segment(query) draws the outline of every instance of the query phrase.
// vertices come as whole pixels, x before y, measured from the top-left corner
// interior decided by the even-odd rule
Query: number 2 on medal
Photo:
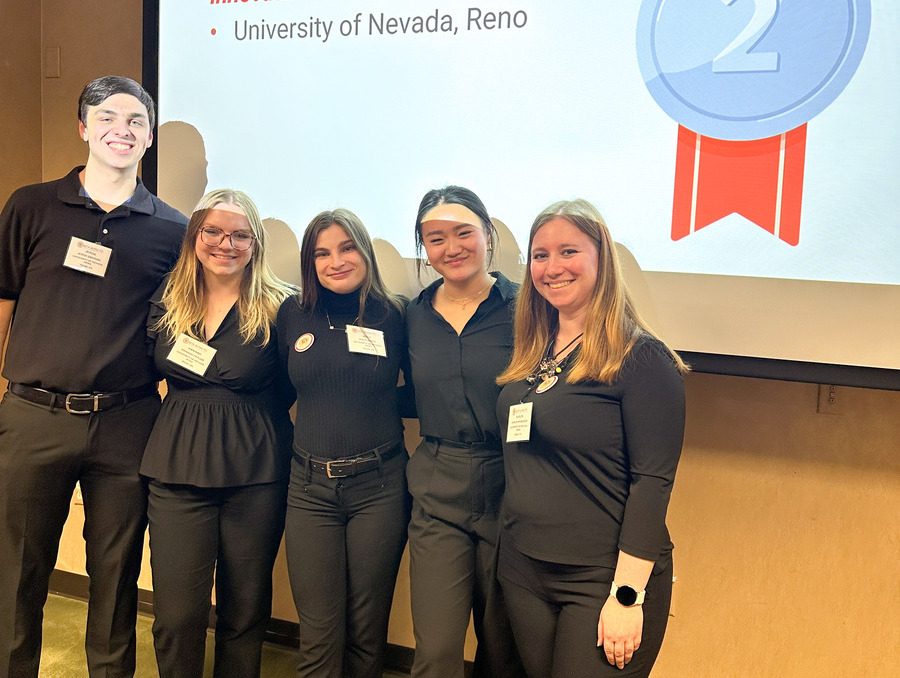
[[[746,26],[734,40],[712,60],[712,69],[714,73],[770,72],[777,71],[779,66],[779,52],[757,53],[750,52],[773,23],[778,9],[778,0],[752,0],[754,4],[754,12]],[[737,0],[721,0],[726,6],[733,6]]]

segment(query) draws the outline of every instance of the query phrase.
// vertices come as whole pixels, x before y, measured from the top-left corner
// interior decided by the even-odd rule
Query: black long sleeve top
[[[318,458],[335,459],[353,457],[402,437],[397,384],[400,371],[408,363],[406,339],[402,312],[371,297],[367,300],[364,319],[358,320],[359,293],[342,295],[320,288],[318,306],[310,311],[302,310],[296,297],[288,298],[280,308],[276,324],[281,358],[297,394],[297,414],[295,423],[294,448]],[[387,357],[349,352],[345,326],[354,322],[383,332]]]
[[[161,302],[165,280],[153,297],[147,324],[147,334],[153,345],[153,357],[159,375],[166,379],[168,391],[148,442],[142,462],[141,474],[165,483],[186,484],[201,487],[231,487],[285,480],[288,476],[292,430],[288,412],[291,401],[286,378],[279,363],[277,337],[274,330],[266,346],[257,338],[245,344],[239,330],[240,317],[235,303],[207,343],[217,352],[202,376],[167,359],[176,340],[166,332],[158,333],[154,327],[166,311]]]
[[[530,441],[504,444],[506,483],[502,519],[505,533],[523,553],[548,562],[615,567],[619,550],[640,558],[657,561],[672,549],[665,517],[683,441],[685,405],[682,377],[660,341],[645,335],[632,349],[615,384],[591,382],[565,384],[566,369],[552,388],[540,393],[524,380],[504,386],[496,408],[505,439],[510,405],[533,401]]]

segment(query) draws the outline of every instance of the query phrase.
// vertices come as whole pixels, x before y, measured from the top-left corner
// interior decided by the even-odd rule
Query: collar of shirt
[[[488,273],[497,280],[492,288],[488,297],[498,294],[504,302],[508,302],[515,298],[519,286],[511,281],[502,273],[498,271]],[[438,279],[430,284],[420,292],[416,301],[420,304],[426,303],[430,304],[439,286],[443,283],[443,279]]]
[[[79,178],[79,174],[85,166],[77,166],[59,183],[58,198],[67,204],[80,205],[86,205],[89,198],[86,194]],[[150,215],[155,213],[152,195],[138,177],[136,187],[130,199],[125,203],[130,210]]]

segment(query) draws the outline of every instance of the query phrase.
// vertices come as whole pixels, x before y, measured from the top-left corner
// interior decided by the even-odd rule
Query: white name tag
[[[521,403],[510,406],[508,424],[506,438],[506,442],[527,442],[530,438],[530,430],[532,418],[532,414],[533,402]]]
[[[348,348],[350,352],[374,355],[387,357],[383,331],[352,325],[347,325],[346,330],[348,341]]]
[[[65,267],[104,278],[112,250],[111,248],[72,236],[63,264]]]
[[[167,357],[168,360],[198,375],[203,376],[216,353],[216,349],[185,334],[180,334]]]

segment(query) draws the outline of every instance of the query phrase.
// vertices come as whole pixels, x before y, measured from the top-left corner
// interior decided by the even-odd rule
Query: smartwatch
[[[626,585],[617,585],[616,582],[612,582],[610,594],[622,605],[626,607],[630,607],[640,605],[644,602],[646,590],[636,591],[633,587]]]

